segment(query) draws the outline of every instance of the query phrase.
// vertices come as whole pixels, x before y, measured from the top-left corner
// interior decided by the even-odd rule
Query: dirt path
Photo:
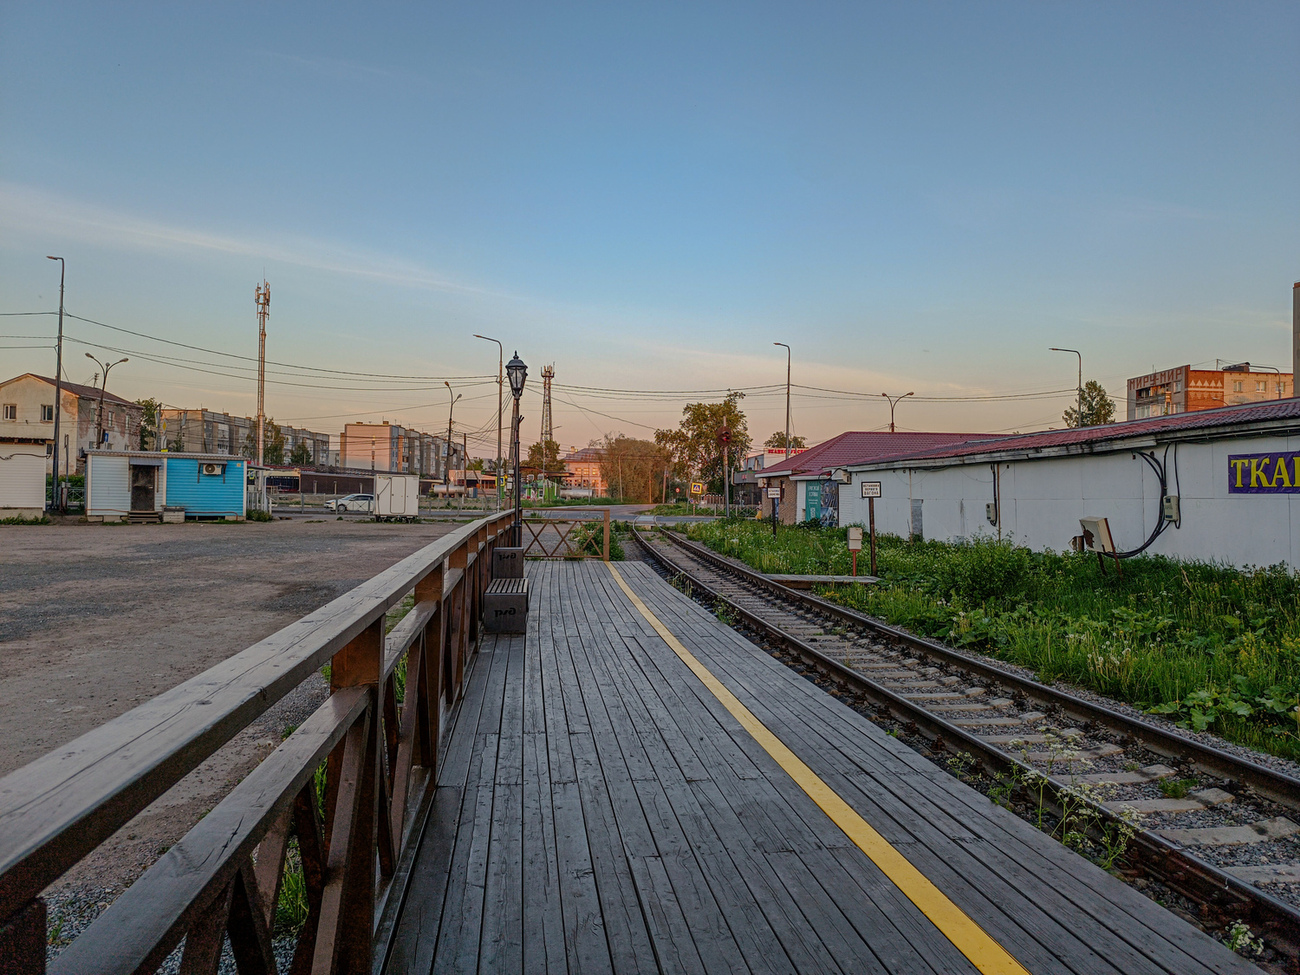
[[[456,523],[398,524],[299,520],[255,523],[124,526],[64,525],[41,527],[0,526],[0,741],[0,776],[205,670],[343,593],[456,527]],[[62,882],[85,891],[121,890],[281,741],[285,728],[301,722],[326,695],[323,679],[306,683],[141,814]]]

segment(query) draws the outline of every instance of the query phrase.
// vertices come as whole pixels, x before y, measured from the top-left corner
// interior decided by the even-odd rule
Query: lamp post
[[[61,265],[60,284],[60,300],[58,324],[58,338],[56,348],[55,402],[53,421],[54,442],[52,458],[53,466],[53,492],[52,507],[56,510],[62,510],[60,494],[59,469],[61,390],[62,368],[61,364],[64,308],[64,287],[66,263],[63,257],[47,256],[47,259],[59,261]]]
[[[790,455],[790,405],[791,351],[790,346],[785,343],[779,342],[773,342],[775,346],[785,347],[787,351],[786,417],[785,428],[785,457],[788,459]]]
[[[909,391],[908,393],[895,397],[891,397],[886,393],[881,393],[890,403],[891,416],[890,421],[890,432],[895,433],[895,427],[894,418],[896,405],[904,398],[913,396],[915,392]]]
[[[501,466],[502,462],[502,430],[503,410],[502,406],[504,385],[503,347],[499,340],[476,333],[473,337],[498,344],[499,350],[497,433],[497,454],[495,479],[497,484],[497,510],[500,511],[502,507],[503,491],[504,482],[502,476]]]
[[[1078,358],[1078,384],[1077,391],[1078,397],[1077,408],[1076,427],[1083,427],[1082,400],[1082,366],[1081,353],[1077,350],[1067,349],[1063,348],[1051,347],[1048,351],[1054,351],[1077,354]]]
[[[514,530],[514,547],[522,547],[522,494],[520,488],[520,423],[522,419],[519,412],[520,399],[524,389],[527,372],[526,364],[520,360],[516,351],[510,363],[505,366],[512,392],[513,402],[512,432],[513,452],[513,478],[515,507]]]
[[[446,461],[444,465],[444,483],[447,495],[450,495],[450,474],[453,445],[453,430],[452,417],[455,403],[464,394],[453,394],[452,389],[448,381],[444,381],[444,385],[448,388],[450,397],[446,456]]]
[[[84,353],[102,369],[103,379],[101,385],[96,424],[97,430],[96,449],[101,449],[103,434],[102,423],[104,398],[109,370],[114,366],[129,361],[126,357],[111,363],[105,364],[89,353]]]

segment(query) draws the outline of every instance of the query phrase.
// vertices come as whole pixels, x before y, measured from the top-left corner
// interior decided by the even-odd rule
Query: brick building
[[[1205,410],[1287,398],[1294,395],[1293,375],[1273,369],[1252,368],[1248,361],[1212,370],[1197,370],[1184,365],[1129,379],[1127,383],[1127,404],[1126,419],[1131,420]]]

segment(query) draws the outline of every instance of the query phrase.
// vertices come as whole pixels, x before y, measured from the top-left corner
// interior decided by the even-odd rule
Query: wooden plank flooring
[[[978,970],[808,796],[660,637],[601,563],[529,563],[532,597],[528,634],[486,638],[452,722],[434,804],[386,969],[390,972],[972,973]],[[787,747],[1030,972],[1088,975],[1245,973],[1259,970],[951,777],[718,622],[640,563],[619,563],[619,572],[648,608]]]

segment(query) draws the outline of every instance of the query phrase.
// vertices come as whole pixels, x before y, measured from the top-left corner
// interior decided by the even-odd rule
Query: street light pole
[[[449,409],[448,431],[447,438],[446,461],[444,465],[444,478],[445,492],[449,501],[450,487],[450,472],[453,444],[453,430],[452,417],[455,403],[463,394],[452,394],[452,390],[448,381],[443,381],[449,391],[451,398]]]
[[[514,547],[521,547],[523,543],[522,532],[522,495],[520,483],[520,425],[522,418],[519,413],[519,405],[526,381],[527,368],[516,352],[512,360],[506,367],[512,391],[513,403],[512,431],[514,468],[513,479],[515,506],[514,529]]]
[[[773,342],[774,345],[787,348],[787,373],[786,406],[785,437],[785,456],[788,460],[791,451],[790,440],[790,420],[791,414],[790,407],[791,351],[790,346],[785,343],[779,342]]]
[[[891,434],[895,432],[895,427],[894,418],[896,405],[903,399],[914,395],[914,392],[911,391],[898,397],[891,397],[886,393],[881,394],[889,401],[891,410],[890,421],[890,430]]]
[[[101,449],[103,434],[102,422],[103,414],[103,404],[109,370],[114,366],[129,361],[126,357],[111,363],[105,364],[89,353],[85,353],[86,357],[90,358],[100,366],[103,376],[100,392],[96,423],[96,450]]]
[[[1078,358],[1078,367],[1077,408],[1076,427],[1083,427],[1082,401],[1082,364],[1081,353],[1077,350],[1067,349],[1063,348],[1051,347],[1048,351],[1054,351],[1077,354]]]
[[[62,365],[61,364],[63,332],[64,302],[64,287],[66,263],[63,257],[47,256],[47,259],[59,261],[61,265],[60,284],[60,300],[58,324],[58,337],[56,350],[55,404],[53,420],[54,441],[52,458],[53,464],[53,492],[52,507],[56,510],[62,510],[59,488],[59,463]]]
[[[503,411],[504,369],[503,346],[499,340],[476,333],[473,337],[498,344],[499,350],[497,431],[497,456],[495,477],[497,485],[497,511],[502,510],[503,488],[504,483],[501,470],[502,462],[502,431]]]

